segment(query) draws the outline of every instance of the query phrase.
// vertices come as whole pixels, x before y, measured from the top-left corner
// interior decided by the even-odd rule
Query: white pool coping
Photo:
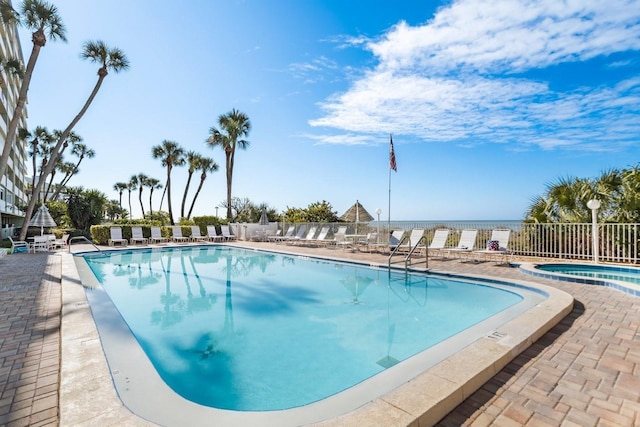
[[[512,320],[493,329],[491,325],[484,325],[485,329],[467,331],[465,339],[473,340],[472,345],[446,342],[434,351],[441,354],[456,352],[427,369],[433,362],[433,354],[415,357],[364,382],[364,386],[354,387],[331,398],[309,405],[284,411],[252,412],[227,411],[207,407],[185,400],[169,389],[159,377],[120,317],[108,313],[112,305],[108,297],[97,296],[100,306],[92,315],[80,277],[85,281],[84,259],[64,254],[62,277],[62,346],[60,408],[60,426],[121,424],[126,425],[202,426],[215,424],[229,426],[260,425],[294,426],[311,424],[324,426],[365,425],[405,426],[419,421],[420,425],[433,425],[495,375],[508,363],[555,325],[573,309],[573,298],[565,292],[532,282],[508,281],[526,287],[538,289],[548,294],[547,298]],[[107,363],[103,346],[108,349],[111,366]],[[94,314],[101,325],[101,337],[96,326]],[[464,275],[473,278],[495,280],[487,277]],[[399,378],[403,378],[400,385],[390,385]]]

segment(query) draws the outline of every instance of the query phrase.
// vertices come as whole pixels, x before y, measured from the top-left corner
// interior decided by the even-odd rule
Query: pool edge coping
[[[313,425],[326,426],[362,423],[369,424],[373,422],[386,425],[408,425],[415,422],[431,425],[438,421],[499,372],[502,368],[564,318],[573,308],[573,297],[555,288],[537,283],[517,280],[513,282],[543,290],[549,295],[546,300],[506,324],[493,334],[480,339],[461,351],[386,394],[348,413],[329,420],[319,422]],[[65,254],[62,258],[62,296],[60,418],[60,426],[75,425],[99,421],[104,424],[125,423],[129,425],[154,425],[130,411],[118,397],[99,337],[72,254]],[[492,276],[464,275],[486,280],[497,280]],[[341,258],[315,257],[344,262],[354,262]],[[82,360],[90,362],[90,366],[83,365]],[[295,253],[286,253],[295,256],[302,256]],[[447,271],[435,271],[446,275]]]

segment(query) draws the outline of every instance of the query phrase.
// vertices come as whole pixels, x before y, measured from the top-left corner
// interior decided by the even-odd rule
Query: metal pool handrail
[[[75,240],[83,240],[90,244],[94,247],[100,252],[102,252],[102,250],[91,241],[84,236],[73,236],[75,237],[71,237],[68,242],[68,252],[70,253],[71,242]]]

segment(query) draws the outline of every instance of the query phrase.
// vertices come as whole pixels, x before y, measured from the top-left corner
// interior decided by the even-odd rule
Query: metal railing
[[[407,233],[414,228],[425,229],[424,237],[430,243],[437,228],[448,228],[450,231],[446,247],[456,247],[463,229],[478,229],[475,249],[484,249],[493,229],[502,229],[506,228],[511,230],[508,247],[513,255],[520,256],[580,260],[593,260],[593,225],[589,223],[564,223],[530,224],[513,221],[477,221],[473,222],[451,221],[437,221],[413,222],[401,221],[386,223],[373,221],[369,223],[330,223],[331,229],[329,237],[341,226],[348,226],[347,234],[364,234],[377,231],[381,244],[388,240],[384,238],[394,229],[404,229]],[[635,264],[640,261],[640,224],[602,223],[598,224],[599,260],[605,262],[631,263]],[[277,227],[286,229],[291,225],[298,227],[304,225],[308,228],[313,225],[319,226],[328,224],[310,223],[280,223]]]

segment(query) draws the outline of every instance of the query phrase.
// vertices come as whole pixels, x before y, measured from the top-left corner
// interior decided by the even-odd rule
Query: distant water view
[[[467,228],[484,229],[507,228],[516,231],[521,230],[523,222],[520,220],[411,220],[407,221],[391,221],[390,224],[391,229],[399,229],[410,230],[416,228],[426,228],[444,227],[454,229],[463,229]],[[389,223],[381,218],[380,225],[385,226]],[[378,222],[374,220],[369,223],[370,226],[375,226]]]

